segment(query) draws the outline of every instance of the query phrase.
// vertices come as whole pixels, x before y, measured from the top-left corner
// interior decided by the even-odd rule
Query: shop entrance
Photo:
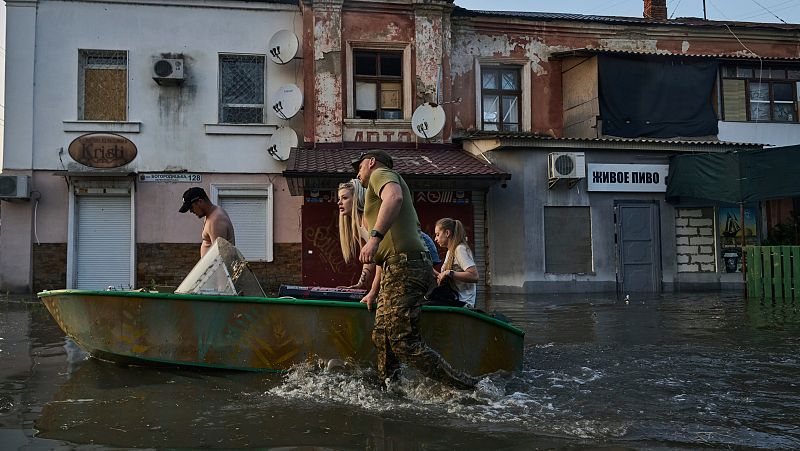
[[[659,216],[658,203],[651,202],[619,201],[615,203],[618,289],[623,293],[638,292],[661,292],[661,287]]]

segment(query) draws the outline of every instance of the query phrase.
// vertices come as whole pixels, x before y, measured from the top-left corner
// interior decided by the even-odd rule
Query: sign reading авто
[[[624,192],[666,192],[669,165],[637,164],[588,164],[588,171],[587,178],[589,191]]]
[[[198,183],[202,181],[202,174],[176,173],[149,173],[147,174],[139,174],[139,182],[150,182],[173,183]]]
[[[128,139],[120,135],[108,133],[90,133],[78,137],[70,143],[68,150],[70,157],[74,160],[89,167],[100,168],[114,168],[126,165],[135,159],[137,154],[137,149],[134,143]]]

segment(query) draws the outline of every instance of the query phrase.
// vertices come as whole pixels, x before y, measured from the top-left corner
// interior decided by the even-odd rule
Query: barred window
[[[92,50],[79,50],[79,89],[78,120],[113,121],[125,121],[127,117],[127,55],[126,51]]]
[[[254,124],[264,123],[265,83],[265,57],[261,55],[240,55],[224,54],[219,56],[219,123]]]

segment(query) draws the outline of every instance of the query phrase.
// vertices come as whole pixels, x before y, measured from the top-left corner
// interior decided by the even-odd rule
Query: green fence
[[[747,270],[746,279],[748,296],[752,298],[776,298],[800,300],[800,246],[746,246]]]

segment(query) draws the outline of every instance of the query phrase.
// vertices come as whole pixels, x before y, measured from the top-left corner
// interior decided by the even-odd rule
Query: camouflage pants
[[[454,368],[438,353],[426,345],[420,336],[419,319],[423,297],[433,282],[433,274],[430,260],[424,259],[409,260],[393,258],[383,265],[383,271],[372,338],[378,352],[378,375],[381,381],[398,376],[400,362],[413,366],[426,376],[449,384],[457,388],[466,389],[474,387],[476,379]]]

